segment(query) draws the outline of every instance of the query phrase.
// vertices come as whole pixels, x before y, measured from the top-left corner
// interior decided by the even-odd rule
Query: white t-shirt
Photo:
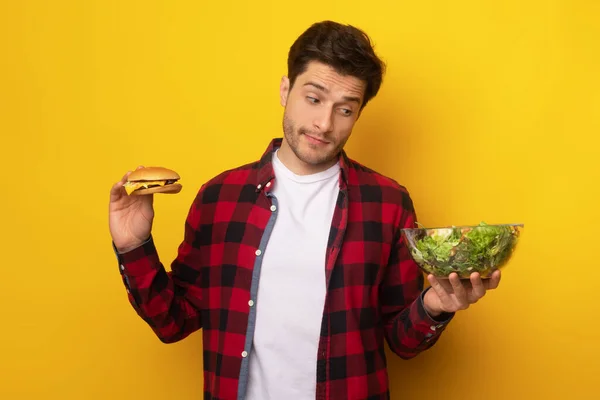
[[[293,173],[282,164],[276,153],[272,156],[276,180],[272,189],[278,205],[276,222],[264,253],[256,302],[257,314],[253,345],[250,357],[247,400],[295,400],[314,399],[316,387],[316,375],[317,353],[326,291],[325,282],[325,266],[326,248],[334,210],[339,191],[339,165],[337,164],[325,171],[310,175],[300,176]]]

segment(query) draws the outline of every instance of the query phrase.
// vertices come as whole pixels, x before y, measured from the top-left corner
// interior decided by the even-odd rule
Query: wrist
[[[434,301],[432,297],[434,295],[432,292],[433,289],[430,288],[426,290],[423,299],[423,306],[428,314],[432,317],[438,317],[443,314],[444,311],[439,308],[439,306],[436,306],[437,301]]]
[[[123,254],[131,251],[143,245],[147,240],[146,241],[142,241],[134,243],[130,243],[121,245],[114,244],[116,249],[119,254]]]

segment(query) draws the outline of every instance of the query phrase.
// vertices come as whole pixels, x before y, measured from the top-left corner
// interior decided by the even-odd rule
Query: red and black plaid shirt
[[[275,178],[272,163],[272,153],[282,142],[275,138],[259,161],[220,174],[201,187],[186,218],[184,239],[169,272],[163,267],[151,236],[141,247],[117,256],[129,300],[138,313],[164,343],[176,342],[202,328],[205,399],[244,399],[248,380],[249,356],[251,352],[259,271],[275,209],[271,207],[271,188]],[[416,216],[411,199],[403,186],[355,162],[341,153],[340,189],[330,231],[325,268],[327,288],[318,354],[315,399],[388,399],[389,393],[384,346],[385,340],[393,352],[406,360],[434,345],[453,315],[444,315],[441,321],[428,316],[423,306],[424,277],[410,256],[401,237],[401,228],[414,226]]]

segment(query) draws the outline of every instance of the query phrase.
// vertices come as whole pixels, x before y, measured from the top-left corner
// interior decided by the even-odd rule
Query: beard
[[[337,158],[345,145],[345,141],[337,142],[334,138],[321,135],[313,132],[303,127],[296,127],[292,120],[284,114],[283,121],[283,125],[284,137],[296,157],[305,163],[313,166],[317,166],[330,163]],[[327,141],[327,145],[320,145],[308,143],[301,137],[306,134]]]

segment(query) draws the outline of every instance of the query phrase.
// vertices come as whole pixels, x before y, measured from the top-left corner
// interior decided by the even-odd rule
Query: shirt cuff
[[[147,240],[138,247],[122,253],[119,252],[113,241],[112,246],[118,262],[121,274],[128,276],[140,276],[152,272],[160,267],[157,251],[152,236],[150,236]]]
[[[428,286],[428,288],[424,290],[418,298],[416,304],[418,311],[418,315],[422,318],[421,320],[422,328],[425,328],[426,336],[429,340],[434,336],[438,336],[445,329],[447,325],[454,317],[455,313],[443,313],[436,317],[431,316],[426,310],[424,306],[424,297],[426,292],[432,288]]]
[[[425,315],[432,321],[438,323],[443,323],[445,324],[449,322],[455,314],[456,313],[450,313],[444,312],[438,316],[434,317],[429,314],[424,306],[424,297],[427,291],[433,288],[429,287],[428,288],[424,290],[420,296],[419,300],[420,304],[420,307],[422,307]]]

